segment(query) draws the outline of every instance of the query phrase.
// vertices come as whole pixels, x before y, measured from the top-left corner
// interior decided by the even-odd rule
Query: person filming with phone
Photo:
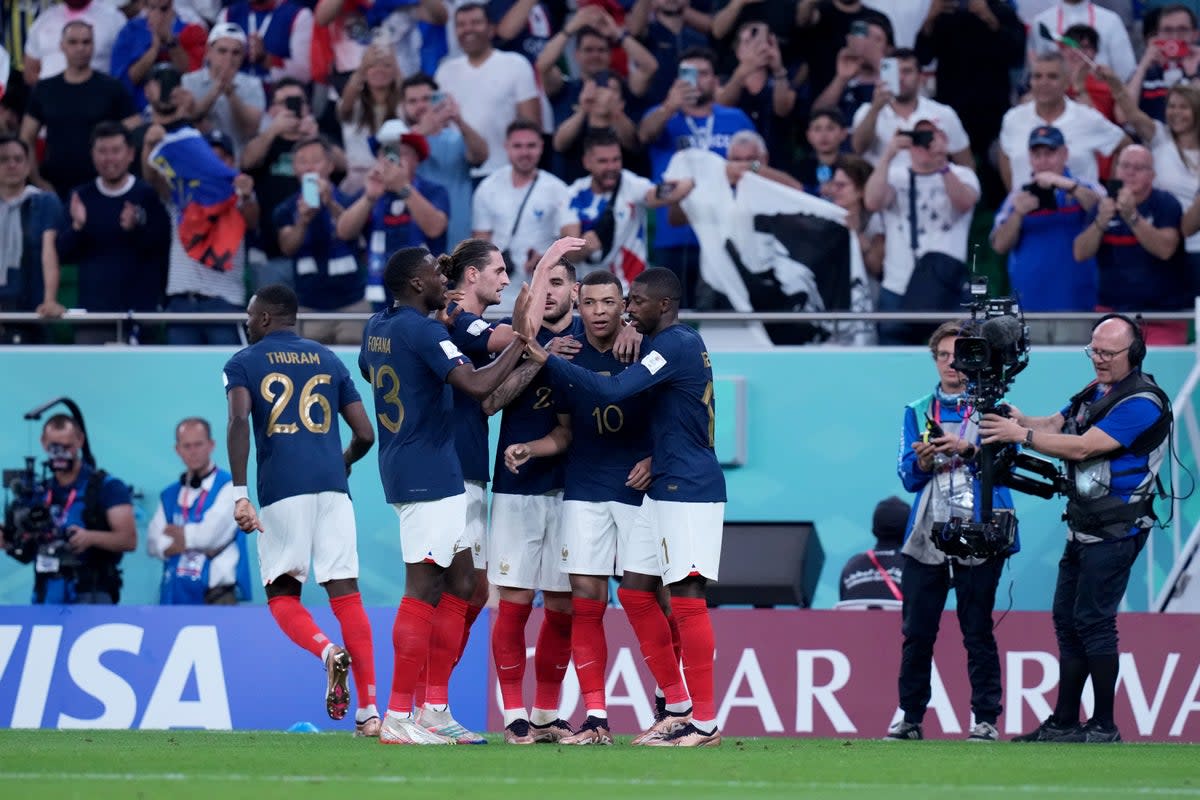
[[[1076,262],[1073,253],[1074,240],[1088,223],[1088,215],[1104,195],[1104,189],[1086,178],[1076,178],[1067,165],[1069,150],[1062,132],[1054,126],[1038,126],[1029,135],[1029,160],[1032,170],[1026,181],[1010,193],[999,210],[991,235],[992,248],[1001,255],[1008,254],[1008,272],[1011,286],[1026,311],[1091,311],[1096,305],[1096,263],[1093,256]],[[1043,344],[1084,343],[1090,338],[1090,324],[1085,321],[1029,321],[1032,342]]]

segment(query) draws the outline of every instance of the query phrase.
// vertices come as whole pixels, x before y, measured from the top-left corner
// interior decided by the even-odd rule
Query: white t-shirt
[[[915,253],[911,245],[910,222],[910,168],[892,163],[888,173],[888,182],[894,191],[894,199],[882,211],[886,232],[882,287],[899,295],[905,294],[915,263],[915,258],[930,252],[942,253],[962,261],[966,261],[968,236],[973,209],[961,214],[953,208],[945,188],[945,176],[935,173],[916,176],[916,195],[917,247]],[[950,163],[950,170],[959,180],[979,193],[980,185],[976,175],[971,169]]]
[[[861,155],[874,166],[881,159],[886,148],[897,130],[911,130],[910,120],[933,119],[947,136],[949,153],[956,153],[970,147],[970,141],[958,115],[951,107],[918,94],[917,104],[912,114],[906,117],[901,117],[890,102],[882,107],[876,117],[875,140],[870,148]],[[851,129],[857,129],[869,112],[870,103],[864,103],[856,110]],[[911,162],[911,157],[907,150],[900,150],[892,163],[907,165]]]
[[[1129,79],[1137,65],[1128,32],[1119,14],[1088,1],[1072,5],[1059,2],[1039,13],[1033,20],[1029,28],[1028,41],[1037,54],[1053,52],[1058,46],[1038,35],[1039,24],[1044,24],[1053,33],[1062,35],[1068,27],[1078,24],[1085,24],[1096,30],[1099,36],[1099,46],[1096,57],[1097,62],[1110,68],[1124,81]]]
[[[614,229],[612,247],[601,260],[580,262],[577,266],[577,279],[581,280],[588,274],[602,270],[613,272],[627,289],[625,269],[615,268],[628,259],[639,259],[644,268],[647,254],[646,235],[646,196],[655,186],[653,182],[628,170],[624,170],[614,208]],[[592,230],[595,222],[613,200],[610,194],[596,194],[592,188],[592,177],[586,176],[570,184],[562,225],[580,224],[582,231]]]
[[[111,74],[112,49],[120,31],[127,21],[123,13],[104,0],[94,0],[86,8],[76,11],[69,8],[64,4],[53,5],[40,13],[28,30],[25,42],[25,56],[40,60],[39,80],[53,77],[66,71],[66,59],[61,49],[61,39],[64,26],[70,21],[83,20],[91,24],[93,32],[94,50],[91,62],[92,69],[105,74]]]
[[[560,236],[567,202],[568,188],[564,182],[549,172],[540,169],[531,190],[529,183],[519,187],[513,187],[511,165],[506,164],[482,181],[475,191],[472,206],[472,230],[490,233],[491,241],[502,251],[508,250],[518,274],[510,275],[511,284],[502,295],[501,310],[510,309],[523,281],[529,278],[522,273],[529,250],[541,254]],[[517,221],[518,210],[522,213]]]
[[[1200,150],[1182,151],[1182,155],[1173,138],[1162,122],[1155,120],[1156,133],[1149,145],[1153,156],[1155,172],[1153,187],[1167,192],[1176,198],[1185,212],[1190,207],[1200,189]],[[1200,231],[1185,239],[1185,250],[1190,253],[1200,253]]]
[[[467,123],[487,142],[489,149],[488,159],[480,166],[472,168],[472,177],[489,176],[507,164],[507,157],[504,149],[506,128],[516,117],[517,103],[540,97],[540,93],[530,62],[518,54],[496,50],[478,67],[472,66],[466,56],[443,60],[434,77],[441,90],[455,98]],[[533,120],[540,125],[542,120]]]
[[[1039,126],[1052,125],[1061,131],[1067,144],[1069,154],[1067,166],[1074,176],[1094,182],[1100,181],[1095,155],[1110,156],[1125,135],[1123,130],[1093,109],[1065,98],[1065,110],[1056,120],[1043,119],[1036,114],[1034,101],[1030,101],[1012,108],[1004,115],[999,140],[1000,147],[1011,162],[1012,185],[1018,187],[1028,182],[1032,175],[1028,154],[1028,142],[1030,133]]]
[[[899,48],[913,48],[918,34],[928,14],[932,0],[864,0],[863,5],[886,15],[892,24],[895,46]]]

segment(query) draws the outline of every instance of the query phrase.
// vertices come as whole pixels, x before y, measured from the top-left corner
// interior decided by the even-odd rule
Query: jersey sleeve
[[[1160,413],[1158,406],[1151,400],[1144,397],[1134,397],[1119,403],[1095,425],[1126,448],[1132,444],[1134,440],[1157,420]]]
[[[489,354],[488,346],[492,334],[497,327],[472,313],[463,310],[455,320],[453,329],[449,332],[452,342],[474,361],[487,359]]]
[[[439,323],[429,320],[427,324],[422,326],[413,338],[415,352],[425,365],[430,369],[443,381],[455,367],[469,363],[467,358],[454,343],[445,327]]]
[[[338,403],[338,410],[343,409],[356,402],[361,402],[362,398],[354,383],[351,373],[339,357],[333,356],[336,360]]]
[[[617,403],[674,377],[682,367],[679,349],[671,342],[666,341],[660,336],[653,349],[637,363],[631,365],[616,376],[599,375],[552,354],[547,360],[546,367],[551,378],[558,386],[571,385],[595,396],[599,403]]]
[[[250,381],[242,358],[235,356],[227,362],[224,368],[223,375],[224,385],[227,392],[233,388],[240,387],[250,389]]]

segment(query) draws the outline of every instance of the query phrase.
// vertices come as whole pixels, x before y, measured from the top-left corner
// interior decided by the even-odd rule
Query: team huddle
[[[632,743],[653,746],[719,745],[713,690],[714,636],[705,601],[705,583],[718,577],[726,486],[714,449],[715,407],[711,362],[700,335],[677,321],[681,287],[671,270],[649,269],[633,280],[626,300],[620,279],[608,272],[591,273],[579,284],[568,256],[582,248],[583,239],[563,238],[547,249],[508,317],[494,324],[481,317],[510,282],[502,253],[487,241],[469,239],[438,259],[422,247],[398,250],[387,263],[383,282],[393,303],[369,319],[357,365],[373,394],[375,429],[351,375],[335,353],[295,334],[297,299],[284,285],[262,287],[248,305],[249,346],[229,360],[224,374],[229,406],[229,448],[239,526],[258,533],[259,562],[271,612],[285,635],[325,663],[327,712],[336,720],[348,714],[354,680],[356,733],[389,744],[483,744],[487,740],[456,722],[449,706],[447,684],[492,585],[500,594],[491,641],[508,743],[612,744],[605,697],[606,644],[603,626],[611,576],[621,576],[617,593],[657,686],[655,722]],[[397,514],[407,579],[393,628],[394,670],[386,711],[377,711],[371,632],[359,593],[355,525],[346,476],[376,441],[383,492]],[[311,562],[315,580],[328,592],[345,647],[331,642],[298,600]],[[534,653],[535,695],[527,712],[525,627],[538,590],[546,606]],[[573,659],[587,716],[577,728],[559,717],[561,684]],[[251,426],[256,444],[258,509],[245,488]],[[503,413],[493,475],[489,476],[488,416]],[[353,436],[343,451],[335,416],[341,413]],[[489,520],[486,484],[493,477]]]

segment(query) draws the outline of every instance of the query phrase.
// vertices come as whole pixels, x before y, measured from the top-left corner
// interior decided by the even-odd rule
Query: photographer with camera
[[[34,604],[117,604],[122,580],[119,565],[123,553],[136,549],[137,537],[130,491],[125,483],[94,467],[81,421],[62,413],[49,417],[42,430],[41,443],[49,459],[45,462],[52,476],[36,481],[30,460],[23,491],[17,491],[5,511],[3,538],[6,551],[20,563],[35,563]]]
[[[968,658],[968,671],[975,724],[967,738],[972,741],[997,741],[998,733],[995,724],[1001,711],[1001,669],[992,623],[995,595],[1005,560],[1018,546],[984,559],[950,556],[941,549],[935,533],[953,518],[973,520],[980,518],[982,503],[980,480],[974,465],[978,453],[979,435],[976,408],[965,402],[966,376],[954,368],[956,340],[962,336],[978,335],[967,322],[947,322],[938,327],[928,341],[940,381],[933,392],[909,404],[905,411],[898,473],[906,489],[917,494],[902,550],[904,561],[901,583],[904,640],[898,686],[903,719],[891,725],[886,739],[915,740],[923,738],[922,722],[931,694],[931,671],[934,646],[949,590],[953,587],[957,600],[957,614]],[[997,509],[1013,508],[1008,488],[994,488],[990,504]]]
[[[1119,663],[1116,615],[1134,564],[1156,519],[1153,504],[1157,475],[1165,456],[1172,420],[1170,397],[1141,368],[1147,350],[1140,326],[1122,314],[1108,314],[1097,322],[1086,350],[1096,377],[1060,411],[1050,416],[1031,417],[1010,406],[1008,416],[985,414],[979,427],[986,443],[1020,443],[1026,449],[1064,460],[1067,468],[1067,541],[1059,568],[1053,606],[1054,625],[1060,653],[1060,684],[1055,712],[1033,731],[1014,740],[1030,742],[1119,742],[1121,738],[1112,715]],[[1092,720],[1079,725],[1081,695],[1090,674],[1095,700]]]

